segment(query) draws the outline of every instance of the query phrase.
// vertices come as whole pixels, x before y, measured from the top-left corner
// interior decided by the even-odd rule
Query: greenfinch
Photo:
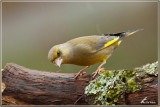
[[[73,64],[82,66],[86,66],[85,68],[79,71],[79,73],[73,78],[77,79],[80,74],[83,74],[84,71],[92,65],[101,62],[101,64],[100,65],[94,73],[91,74],[93,75],[92,78],[93,78],[100,72],[101,68],[106,62],[106,61],[111,55],[115,48],[116,49],[118,47],[124,38],[129,36],[141,30],[138,30],[140,29],[132,31],[118,33],[114,34],[108,34],[96,35],[79,37],[68,41],[62,44],[56,45],[51,48],[48,54],[48,60],[53,63],[57,66],[59,67],[63,64]]]

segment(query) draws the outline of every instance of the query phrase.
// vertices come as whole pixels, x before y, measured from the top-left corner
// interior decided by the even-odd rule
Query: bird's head
[[[59,44],[61,45],[56,45],[51,48],[48,54],[48,60],[54,64],[59,67],[61,66],[61,64],[65,63],[65,62],[69,60],[67,60],[69,53],[69,49],[67,44]]]
[[[61,48],[60,50],[60,45],[56,45],[54,46],[53,46],[50,50],[48,54],[48,60],[53,63],[57,66],[60,67],[63,61],[62,57],[62,53],[63,55]]]

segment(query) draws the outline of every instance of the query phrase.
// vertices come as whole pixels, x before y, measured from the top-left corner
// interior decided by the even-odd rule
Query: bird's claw
[[[95,78],[98,73],[99,75],[99,73],[104,71],[104,68],[100,68],[98,69],[90,75],[94,75],[90,78],[93,79]]]
[[[80,73],[75,74],[75,75],[74,79],[77,79],[79,75],[83,74],[82,75],[87,73],[85,72],[84,71],[89,68],[89,66],[88,66],[83,69],[78,72]]]
[[[73,74],[74,77],[75,75],[74,79],[76,79],[80,76],[86,74],[86,72],[82,72],[82,73]]]

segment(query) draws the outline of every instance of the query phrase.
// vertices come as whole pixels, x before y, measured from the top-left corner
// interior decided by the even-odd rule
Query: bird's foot
[[[86,74],[86,72],[83,72],[78,75],[78,73],[72,75],[75,76],[80,76]]]
[[[88,68],[90,67],[88,66],[83,69],[79,71],[79,73],[73,75],[75,75],[74,79],[77,79],[82,73],[82,75],[87,73],[85,72],[84,71]]]
[[[105,72],[105,68],[100,68],[100,71],[97,73]]]
[[[104,68],[98,68],[96,71],[91,74],[92,75],[94,75],[90,78],[93,79],[95,78],[98,73],[99,75],[99,73],[104,71]]]
[[[72,74],[76,77],[73,78],[76,79],[80,76],[86,74],[86,72],[82,72],[81,74],[80,72],[76,74]]]
[[[97,69],[96,71],[92,73],[93,77],[92,75],[91,79],[94,79],[96,75],[100,72],[101,72],[101,69],[104,71],[104,68],[101,68],[106,62],[103,62]]]
[[[96,71],[91,74],[94,75],[90,78],[92,79],[96,78],[95,77],[100,71],[98,68]]]

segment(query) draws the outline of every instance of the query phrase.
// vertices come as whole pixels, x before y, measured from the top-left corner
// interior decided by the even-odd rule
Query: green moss
[[[135,78],[130,78],[132,79],[128,80],[127,87],[128,87],[126,93],[134,92],[140,90],[138,89],[140,86],[140,89],[142,85],[141,82],[138,82],[136,85]]]
[[[133,76],[135,73],[134,71],[130,71],[128,70],[124,72],[122,76],[123,77],[126,79]]]
[[[133,87],[135,85],[135,81],[134,80],[130,80],[129,82],[128,80],[128,85],[129,87]]]
[[[99,82],[97,82],[96,85],[96,87],[100,87],[101,83]]]
[[[121,87],[116,87],[116,90],[119,92],[121,89]]]
[[[104,72],[105,77],[108,77],[109,75],[109,71],[107,70],[108,71]]]
[[[133,70],[108,70],[104,72],[101,72],[94,80],[90,81],[89,85],[85,88],[86,101],[90,104],[103,105],[113,105],[117,103],[120,98],[124,98],[125,93],[133,93],[142,89],[143,85],[143,79],[146,79],[148,82],[148,76],[146,75],[157,75],[158,73],[157,67],[158,63],[159,62],[155,62],[155,63],[143,66],[141,68],[137,68],[132,71]],[[149,71],[146,71],[150,69],[151,69],[149,73]]]

